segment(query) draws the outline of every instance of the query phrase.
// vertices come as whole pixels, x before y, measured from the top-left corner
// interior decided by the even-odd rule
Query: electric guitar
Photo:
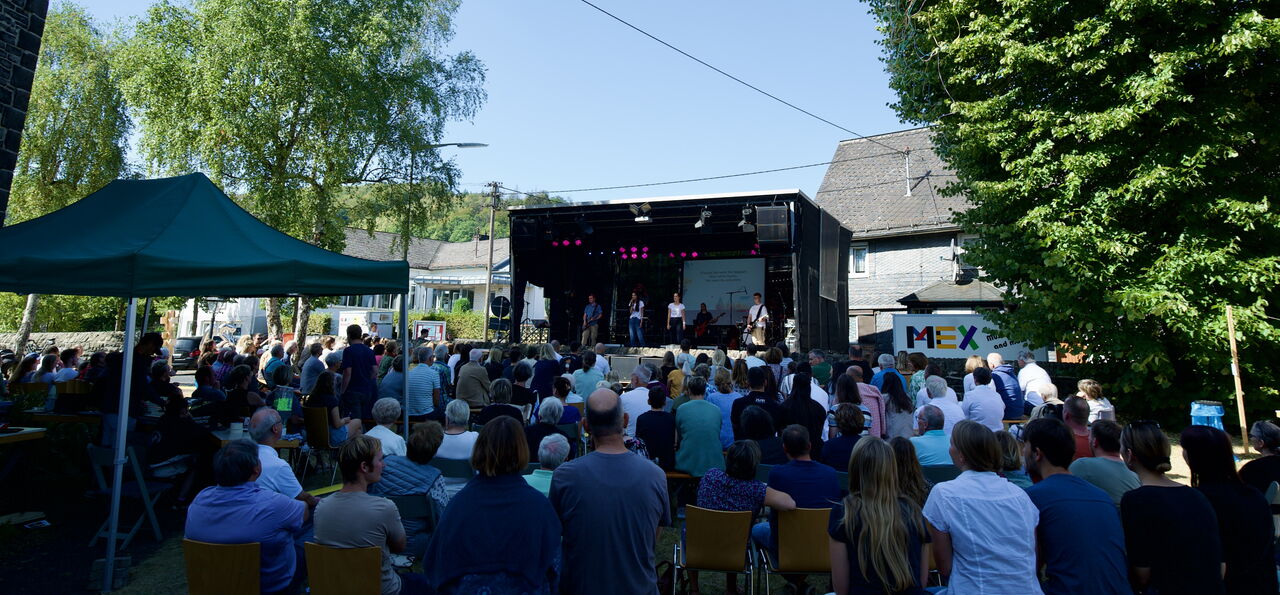
[[[695,337],[701,338],[706,334],[709,326],[717,321],[726,314],[722,313],[721,314],[712,319],[702,322],[697,324],[695,330]]]

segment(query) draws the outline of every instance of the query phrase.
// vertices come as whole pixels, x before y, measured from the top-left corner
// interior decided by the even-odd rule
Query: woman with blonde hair
[[[722,349],[717,348],[712,354],[712,361],[713,367],[727,368],[726,363],[728,356]]]
[[[1101,384],[1093,379],[1081,379],[1077,384],[1077,396],[1085,399],[1089,407],[1089,424],[1100,419],[1115,420],[1115,409],[1111,402],[1103,396]]]
[[[747,395],[750,391],[750,387],[748,379],[748,367],[744,358],[738,358],[733,365],[732,376],[733,390],[741,395]]]
[[[914,445],[908,438],[896,437],[887,441],[895,454],[899,489],[903,495],[922,508],[927,500],[932,484],[924,477],[922,468]]]
[[[830,510],[829,546],[833,585],[837,593],[924,593],[923,586],[927,584],[928,564],[924,562],[928,538],[920,509],[915,503],[900,494],[894,452],[886,442],[876,437],[864,437],[854,448],[847,467],[849,476],[848,495]]]
[[[969,355],[965,362],[965,375],[963,379],[963,389],[965,394],[976,388],[976,384],[973,378],[973,371],[978,368],[982,368],[987,367],[985,359],[978,355]]]
[[[1001,430],[994,433],[1000,445],[1002,453],[1002,468],[999,474],[1011,483],[1023,489],[1031,487],[1033,481],[1024,470],[1024,462],[1021,442],[1009,432],[1005,430]]]
[[[912,367],[910,362],[908,352],[901,350],[896,354],[894,367],[897,371],[905,376],[912,373]]]

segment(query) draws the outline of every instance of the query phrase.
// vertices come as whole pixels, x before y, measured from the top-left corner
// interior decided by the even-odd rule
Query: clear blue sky
[[[519,190],[563,190],[704,177],[830,161],[838,141],[854,136],[776,103],[656,43],[577,0],[464,0],[455,20],[454,51],[469,49],[486,64],[488,100],[473,121],[451,123],[443,141],[489,143],[487,148],[450,150],[463,172],[464,190],[475,191],[492,179]],[[790,2],[754,0],[649,0],[645,2],[594,0],[597,5],[680,48],[767,91],[865,136],[906,128],[886,105],[894,99],[878,56],[877,33],[863,3],[854,0]],[[564,194],[575,201],[796,188],[813,196],[826,168],[816,167],[794,171],[658,187]],[[94,0],[86,3],[101,25],[143,15],[151,0]]]

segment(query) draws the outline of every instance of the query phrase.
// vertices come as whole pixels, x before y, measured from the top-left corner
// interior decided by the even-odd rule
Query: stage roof
[[[598,201],[577,201],[559,204],[533,205],[513,205],[507,208],[511,211],[552,209],[607,205],[621,205],[686,201],[696,201],[730,199],[738,199],[768,196],[797,195],[807,201],[814,202],[801,189],[777,189],[772,190],[726,193],[652,197],[646,198],[611,199]]]

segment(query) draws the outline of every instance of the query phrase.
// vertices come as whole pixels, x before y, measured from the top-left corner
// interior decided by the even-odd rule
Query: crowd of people
[[[751,346],[734,359],[723,349],[695,354],[688,343],[656,364],[640,363],[623,379],[612,369],[602,346],[547,344],[484,350],[465,344],[400,343],[365,336],[353,325],[342,342],[329,337],[308,345],[247,341],[203,348],[191,401],[175,387],[156,334],[144,335],[136,348],[127,416],[139,420],[151,401],[164,409],[155,429],[129,440],[145,440],[153,464],[179,459],[186,462],[187,538],[214,543],[261,543],[262,592],[298,592],[306,578],[304,543],[382,549],[381,592],[652,593],[658,587],[655,542],[681,505],[754,513],[751,541],[766,556],[778,557],[780,511],[827,508],[832,589],[838,593],[923,593],[944,583],[950,593],[1277,593],[1275,535],[1264,491],[1280,477],[1280,427],[1264,420],[1250,428],[1251,447],[1265,455],[1237,469],[1230,440],[1221,429],[1190,425],[1179,440],[1190,474],[1190,486],[1171,480],[1170,437],[1153,421],[1120,424],[1098,381],[1081,379],[1067,398],[1030,352],[1009,363],[998,354],[971,358],[951,382],[923,354],[882,354],[871,362],[855,347],[847,358]],[[275,448],[282,439],[303,437],[305,407],[323,408],[343,487],[322,498],[311,496]],[[92,379],[103,414],[116,415],[110,385],[122,375],[120,354],[92,354],[85,363],[74,349],[14,361],[10,383]],[[403,518],[389,497],[421,496],[433,512],[430,518]],[[249,436],[220,448],[210,429],[242,422]],[[437,465],[449,460],[468,464],[475,477],[446,477]],[[670,478],[688,476],[695,489],[677,493]],[[738,578],[730,574],[726,590],[740,593]],[[690,572],[689,592],[698,592],[698,575]],[[420,560],[422,572],[399,572]],[[933,484],[935,470],[953,471]],[[403,435],[406,409],[413,428]],[[804,576],[787,576],[798,589]]]

